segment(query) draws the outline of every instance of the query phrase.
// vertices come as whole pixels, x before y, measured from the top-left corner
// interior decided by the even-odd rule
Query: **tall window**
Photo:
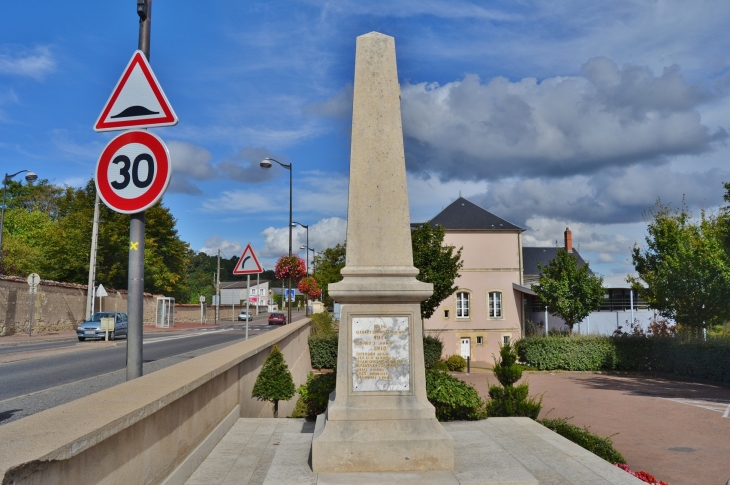
[[[465,292],[458,292],[456,295],[456,314],[457,318],[466,318],[470,316],[469,309],[469,293]]]
[[[503,315],[502,310],[502,292],[489,292],[489,318],[502,318]]]

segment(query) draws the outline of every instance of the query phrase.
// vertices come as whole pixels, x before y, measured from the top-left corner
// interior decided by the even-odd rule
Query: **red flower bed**
[[[670,485],[663,481],[657,479],[652,475],[646,472],[642,471],[634,472],[629,469],[628,465],[617,463],[614,465],[620,468],[632,475],[647,483],[655,485]]]

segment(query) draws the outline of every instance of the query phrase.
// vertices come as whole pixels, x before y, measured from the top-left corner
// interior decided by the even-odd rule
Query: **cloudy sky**
[[[375,30],[395,37],[402,93],[402,110],[412,221],[427,221],[462,193],[466,198],[526,229],[525,245],[554,245],[568,225],[583,256],[603,275],[630,271],[629,248],[645,234],[644,212],[658,200],[712,210],[722,203],[722,182],[730,182],[728,135],[730,116],[730,1],[649,0],[598,2],[571,0],[469,2],[457,0],[224,1],[154,0],[150,62],[181,122],[175,127],[154,130],[168,145],[173,158],[174,175],[164,201],[177,218],[181,236],[197,250],[235,255],[250,241],[267,266],[287,250],[288,172],[278,167],[263,171],[257,163],[267,155],[294,166],[294,220],[310,225],[310,246],[320,250],[345,240],[351,105],[356,36]],[[91,128],[137,44],[137,19],[133,0],[58,2],[27,1],[4,4],[0,24],[0,160],[6,173],[28,168],[57,183],[79,186],[90,178],[102,148],[116,133],[97,134]],[[304,243],[304,229],[295,230],[295,249]]]

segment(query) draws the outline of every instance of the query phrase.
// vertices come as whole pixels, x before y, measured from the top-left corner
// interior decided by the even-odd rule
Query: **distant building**
[[[498,355],[500,345],[522,337],[528,322],[536,325],[538,331],[545,331],[545,310],[531,287],[541,275],[537,264],[546,265],[557,255],[558,247],[522,247],[523,229],[460,197],[427,222],[434,227],[439,224],[445,228],[444,243],[462,249],[462,258],[464,265],[456,282],[457,291],[442,302],[431,317],[423,322],[426,334],[437,336],[444,342],[444,356],[458,354],[476,361],[493,362],[493,356]],[[600,309],[573,328],[577,333],[611,334],[619,325],[626,329],[631,318],[631,305],[633,301],[633,315],[645,328],[653,314],[626,281],[626,275],[604,277],[606,295]],[[563,247],[577,259],[579,266],[586,262],[572,245],[572,232],[566,227]],[[556,316],[547,315],[548,328],[562,329],[565,323]]]
[[[245,305],[247,297],[251,306],[267,306],[272,304],[271,300],[269,280],[260,280],[257,285],[253,278],[249,289],[246,281],[226,282],[221,282],[221,305]]]

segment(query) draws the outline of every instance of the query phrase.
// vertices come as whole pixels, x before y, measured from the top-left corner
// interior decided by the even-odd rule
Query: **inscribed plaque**
[[[409,391],[409,318],[404,316],[384,316],[382,317],[352,317],[352,373],[353,391]]]

